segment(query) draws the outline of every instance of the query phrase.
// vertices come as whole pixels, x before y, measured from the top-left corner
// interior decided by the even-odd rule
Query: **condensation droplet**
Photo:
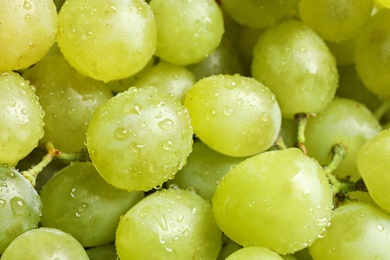
[[[244,102],[243,99],[238,99],[237,98],[236,103],[238,106],[242,106]]]
[[[14,179],[16,176],[14,172],[7,172],[6,175],[11,178]]]
[[[260,119],[264,122],[267,122],[269,119],[268,114],[266,113],[262,113],[260,117],[262,118]]]
[[[115,131],[115,136],[119,139],[123,139],[121,140],[128,138],[129,134],[129,132],[126,128],[120,127],[118,127]]]
[[[384,229],[384,225],[380,224],[377,226],[378,231],[382,232]]]
[[[163,142],[162,146],[164,150],[168,151],[172,149],[173,144],[171,140],[170,139],[163,141]]]
[[[10,200],[10,205],[12,210],[15,215],[21,215],[25,213],[27,209],[25,201],[21,198],[16,196]]]
[[[226,106],[224,108],[224,115],[227,116],[232,116],[234,112],[234,110]]]
[[[180,213],[177,215],[177,222],[179,222],[179,223],[183,221],[184,217],[184,215]]]
[[[7,204],[6,200],[2,199],[0,199],[0,209],[4,208]]]
[[[160,128],[160,129],[165,130],[169,130],[173,129],[174,125],[174,122],[170,119],[165,119],[161,121],[158,124]]]
[[[79,213],[80,212],[84,212],[88,207],[88,204],[86,203],[81,203],[78,208]]]

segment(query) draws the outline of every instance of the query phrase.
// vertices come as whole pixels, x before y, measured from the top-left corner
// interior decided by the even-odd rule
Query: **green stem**
[[[315,116],[315,114],[303,113],[297,113],[294,118],[296,123],[297,123],[297,146],[306,154],[307,154],[307,150],[305,144],[306,140],[305,135],[306,127],[308,120],[309,117],[311,117]]]
[[[283,150],[287,149],[287,146],[286,146],[282,137],[283,136],[278,136],[277,140],[275,141],[274,146],[279,150]]]
[[[346,193],[352,190],[355,190],[355,184],[353,183],[347,182],[343,182],[337,179],[337,177],[333,174],[334,172],[340,164],[347,154],[347,148],[345,145],[341,144],[336,144],[332,147],[332,151],[333,155],[331,162],[328,165],[324,167],[324,171],[331,185],[332,191],[334,195],[341,192]]]
[[[376,108],[374,112],[375,115],[379,122],[381,120],[384,115],[390,108],[390,99],[386,98],[384,98],[383,100],[382,98],[380,105],[379,103],[379,107]]]
[[[36,182],[36,179],[39,173],[42,172],[45,167],[56,158],[61,160],[72,161],[85,161],[89,159],[88,155],[86,152],[74,153],[64,153],[54,147],[54,146],[51,142],[47,142],[46,145],[47,154],[42,158],[41,162],[29,169],[30,170],[22,171],[21,174],[33,185],[31,186],[35,186]]]

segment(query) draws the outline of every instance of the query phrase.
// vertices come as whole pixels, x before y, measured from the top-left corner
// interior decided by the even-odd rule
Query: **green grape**
[[[338,260],[353,259],[357,260],[378,259],[389,259],[390,255],[389,247],[390,239],[390,216],[384,212],[367,204],[361,203],[352,203],[341,206],[333,211],[331,220],[331,224],[327,229],[326,236],[315,241],[309,249],[311,256],[316,260]]]
[[[58,20],[59,26],[57,38],[59,47],[70,64],[76,68],[80,73],[105,82],[122,79],[129,77],[140,71],[149,61],[155,52],[157,39],[156,25],[153,13],[148,4],[143,0],[79,0],[77,1],[66,1],[59,12]]]
[[[135,82],[147,71],[156,64],[156,60],[155,56],[153,56],[148,63],[144,66],[142,70],[131,76],[127,78],[118,80],[111,81],[105,84],[114,92],[117,93],[122,92],[127,90],[131,87],[134,86]]]
[[[188,68],[194,75],[197,80],[208,76],[222,74],[233,74],[237,73],[243,75],[243,68],[241,64],[240,58],[236,49],[225,36],[219,45],[214,52],[209,55],[204,59],[198,63],[188,66]]]
[[[328,47],[331,52],[335,57],[338,65],[350,65],[354,64],[355,60],[356,39],[353,37],[340,42],[332,42],[326,41],[326,43]]]
[[[176,174],[174,179],[167,181],[168,185],[175,184],[184,189],[194,189],[196,193],[206,200],[210,202],[217,186],[222,177],[235,165],[242,161],[243,158],[230,157],[219,153],[211,149],[202,142],[197,140],[193,145],[193,150],[187,160],[187,164]]]
[[[240,24],[246,25],[253,28],[263,28],[268,27],[273,25],[280,20],[285,17],[292,13],[296,6],[299,0],[281,0],[277,1],[271,0],[254,1],[248,0],[221,0],[222,4],[226,10],[231,16],[234,19]]]
[[[253,77],[267,86],[274,92],[279,103],[284,117],[293,117],[294,114],[301,113],[316,113],[322,110],[333,98],[338,85],[338,74],[335,59],[322,39],[310,28],[301,22],[289,20],[271,27],[261,34],[257,42],[253,51],[252,72]]]
[[[41,197],[43,208],[41,222],[43,226],[48,227],[56,228],[68,233],[74,237],[85,247],[89,247],[107,244],[114,241],[116,228],[119,221],[120,216],[124,214],[143,197],[143,192],[129,192],[115,188],[102,179],[94,167],[91,162],[76,162],[59,171],[46,183],[41,192]]]
[[[375,136],[382,129],[376,118],[370,110],[362,104],[353,100],[342,98],[336,98],[322,111],[316,116],[308,119],[305,133],[306,139],[305,143],[308,155],[318,160],[321,165],[326,165],[330,162],[332,155],[332,147],[336,144],[340,143],[347,147],[347,154],[338,167],[333,173],[341,178],[350,177],[353,182],[360,178],[357,167],[357,154],[361,146],[369,139]]]
[[[388,8],[389,10],[390,6],[390,1],[388,0],[375,0],[375,2],[376,4],[382,6],[380,7]]]
[[[173,177],[186,163],[186,159],[192,150],[192,140],[193,132],[189,116],[184,106],[170,95],[162,92],[153,87],[138,89],[133,87],[128,90],[119,94],[100,106],[95,110],[87,131],[87,147],[92,161],[98,171],[106,181],[116,187],[130,191],[137,190],[147,191]]]
[[[388,29],[390,25],[390,10],[384,9],[373,15],[357,37],[356,42],[355,61],[357,70],[363,82],[369,90],[378,95],[385,96],[390,96],[390,88],[388,87],[390,83],[390,74],[387,72],[390,65],[390,52],[388,46],[390,43],[390,32]]]
[[[0,4],[0,70],[4,70],[8,71],[26,68],[32,65],[38,61],[47,53],[54,42],[57,28],[57,16],[56,7],[52,0],[2,0]]]
[[[41,107],[35,94],[35,87],[31,85],[17,73],[13,72],[4,72],[0,71],[0,94],[1,92],[0,106],[0,164],[7,164],[14,167],[18,162],[30,153],[37,146],[39,141],[44,136],[43,123],[44,112]]]
[[[254,260],[258,259],[267,260],[283,260],[283,258],[273,251],[267,248],[258,246],[248,246],[250,247],[245,247],[238,250],[233,253],[226,258],[226,260]]]
[[[88,256],[81,244],[74,238],[70,235],[60,230],[49,228],[41,228],[37,229],[31,230],[16,238],[7,248],[4,252],[1,258],[3,260],[9,260],[22,259],[37,260],[66,259],[89,260]]]
[[[86,148],[85,143],[85,133],[93,112],[95,108],[112,97],[111,90],[102,82],[80,75],[64,58],[56,46],[55,46],[48,55],[43,58],[34,66],[24,71],[22,75],[36,87],[36,94],[42,107],[45,112],[44,123],[44,135],[40,142],[45,143],[50,140],[55,147],[63,152],[72,153]]]
[[[115,260],[119,259],[117,257],[115,245],[111,244],[109,245],[107,245],[99,246],[87,249],[86,252],[87,253],[90,260]]]
[[[185,190],[175,189],[162,189],[146,197],[128,211],[121,219],[119,223],[116,235],[116,247],[118,255],[121,260],[136,259],[178,259],[182,260],[199,259],[216,259],[221,248],[222,239],[222,235],[213,217],[210,204],[194,193]]]
[[[157,27],[157,43],[156,56],[167,62],[180,65],[187,65],[199,62],[216,49],[220,42],[224,32],[222,12],[214,0],[193,0],[189,1],[177,0],[151,0],[150,6],[155,16]]]
[[[372,198],[378,205],[390,213],[390,195],[388,192],[388,188],[390,184],[390,177],[389,172],[390,162],[389,158],[390,154],[390,129],[385,129],[363,144],[357,156],[357,164],[359,171]]]
[[[373,0],[342,0],[344,1],[336,0],[301,0],[299,3],[299,11],[300,17],[303,21],[306,24],[315,30],[325,40],[333,42],[341,42],[355,36],[364,25],[370,17],[373,6]]]
[[[299,148],[287,148],[289,149],[264,152],[247,159],[237,165],[225,175],[215,191],[212,201],[214,215],[217,223],[223,232],[235,242],[245,247],[255,245],[269,248],[279,254],[290,254],[309,246],[325,231],[330,218],[332,207],[332,194],[330,186],[321,166],[314,160],[306,155]]]
[[[0,165],[0,215],[1,219],[0,226],[0,255],[4,252],[5,248],[18,236],[25,232],[37,227],[41,217],[42,209],[42,205],[41,200],[37,192],[29,182],[16,170],[7,166]]]
[[[182,103],[184,102],[185,95],[195,82],[194,75],[187,69],[183,66],[168,63],[161,61],[156,65],[150,68],[141,76],[138,79],[133,86],[140,88],[146,88],[154,85],[157,89],[170,94],[174,96],[176,99]]]
[[[278,135],[281,124],[281,115],[279,106],[274,94],[265,86],[254,79],[236,74],[234,75],[224,75],[210,76],[202,79],[195,83],[186,95],[185,105],[189,111],[194,129],[195,134],[209,147],[225,155],[237,157],[244,157],[256,154],[265,150],[272,146]]]
[[[364,84],[361,80],[358,74],[354,65],[350,65],[346,66],[339,66],[338,69],[340,75],[339,82],[339,87],[337,88],[336,95],[339,97],[352,99],[365,105],[372,111],[375,112],[375,110],[379,105],[381,101],[379,97],[366,88]]]

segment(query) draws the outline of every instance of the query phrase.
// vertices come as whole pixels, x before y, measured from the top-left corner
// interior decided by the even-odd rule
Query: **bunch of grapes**
[[[390,174],[390,9],[388,0],[219,0],[1,0],[0,6],[0,256],[2,260],[27,259],[181,259],[211,260],[268,259],[363,259],[390,259]]]

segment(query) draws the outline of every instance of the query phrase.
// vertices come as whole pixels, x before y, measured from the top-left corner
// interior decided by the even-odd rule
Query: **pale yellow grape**
[[[390,195],[388,191],[390,184],[390,176],[389,172],[390,164],[390,129],[384,129],[377,135],[368,141],[361,147],[357,156],[357,165],[360,173],[364,181],[373,200],[381,207],[390,213]]]
[[[129,210],[120,220],[117,230],[115,243],[118,255],[121,260],[142,259],[158,260],[162,259],[183,260],[203,259],[208,260],[216,259],[221,248],[222,240],[222,234],[213,217],[211,205],[196,194],[189,191],[177,189],[162,189],[144,198]]]
[[[266,260],[283,260],[283,258],[273,251],[267,248],[258,246],[252,246],[248,247],[245,247],[238,250],[233,253],[226,258],[226,260],[261,260],[259,259]]]
[[[306,155],[298,148],[287,148],[289,149],[264,152],[249,158],[233,167],[223,178],[215,191],[212,201],[214,215],[217,223],[223,232],[234,241],[243,246],[261,246],[269,248],[279,254],[290,254],[309,246],[323,233],[326,228],[330,218],[332,207],[332,194],[330,186],[321,166],[314,160]]]
[[[161,61],[156,65],[150,68],[138,78],[134,85],[136,87],[142,88],[153,86],[162,91],[172,95],[179,101],[183,103],[186,95],[188,91],[192,86],[195,82],[194,75],[186,68],[184,66],[172,64]]]
[[[390,67],[390,50],[388,47],[390,43],[390,32],[389,28],[390,24],[390,10],[386,9],[382,9],[373,16],[371,18],[356,39],[355,61],[357,70],[363,82],[369,90],[378,95],[390,97],[390,90],[389,86],[390,82],[390,75],[389,71]]]
[[[53,0],[0,0],[0,70],[16,70],[26,68],[37,62],[47,53],[54,42],[57,28],[57,12]]]
[[[87,147],[91,159],[97,170],[106,181],[118,188],[130,191],[147,191],[156,186],[160,186],[166,181],[171,178],[186,164],[186,160],[192,149],[193,131],[188,113],[184,106],[172,96],[153,87],[139,89],[132,87],[128,90],[120,93],[95,109],[87,131]]]
[[[188,92],[184,104],[188,110],[191,117],[195,134],[209,147],[225,155],[237,157],[244,157],[256,154],[266,150],[274,143],[278,135],[281,124],[281,114],[279,106],[274,94],[265,86],[254,79],[236,74],[234,75],[221,75],[205,77],[194,84],[194,85]]]
[[[151,0],[150,5],[156,18],[158,38],[157,39],[157,46],[156,55],[165,61],[180,65],[187,65],[199,62],[216,49],[221,41],[222,35],[224,33],[222,12],[217,4],[214,0],[194,0],[190,1],[184,0]]]
[[[295,113],[316,113],[322,110],[333,98],[338,85],[338,75],[335,58],[328,48],[323,40],[310,28],[300,21],[288,20],[271,27],[261,34],[257,42],[253,51],[252,72],[253,77],[269,87],[272,92],[274,92],[281,108],[283,116],[292,118]]]
[[[310,255],[316,260],[344,260],[348,259],[361,260],[373,259],[372,260],[390,259],[390,252],[389,248],[390,238],[390,217],[388,213],[364,203],[350,203],[337,208],[332,212],[331,223],[323,237],[316,240],[309,248]]]
[[[370,17],[373,6],[373,0],[301,0],[299,3],[299,13],[303,22],[318,32],[319,35],[325,40],[333,42],[339,42],[344,41],[356,35]]]
[[[288,15],[293,12],[296,7],[298,0],[263,0],[259,1],[245,0],[222,0],[221,2],[226,10],[231,16],[235,20],[242,25],[246,25],[253,28],[263,28],[271,26],[276,23],[284,17]]]
[[[0,71],[0,94],[1,92],[0,104],[0,164],[6,164],[14,167],[19,161],[29,154],[32,150],[38,146],[38,142],[44,136],[43,123],[44,112],[38,101],[38,99],[35,93],[35,88],[18,74],[14,72],[6,72]]]
[[[388,0],[375,0],[376,5],[377,4],[379,4],[380,7],[384,7],[390,9],[390,1]]]
[[[80,0],[76,1],[66,1],[59,12],[59,17],[58,44],[65,57],[80,73],[105,82],[126,78],[131,76],[140,71],[149,61],[155,52],[156,46],[156,26],[153,14],[148,4],[143,0]]]

